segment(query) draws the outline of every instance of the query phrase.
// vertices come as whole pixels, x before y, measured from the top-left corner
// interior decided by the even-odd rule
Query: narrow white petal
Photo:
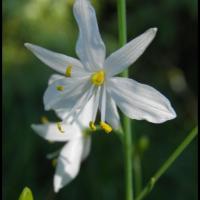
[[[57,116],[61,119],[63,120],[69,115],[70,111],[70,109],[59,108],[61,109],[57,109],[53,110],[55,111]],[[68,120],[73,120],[71,118]]]
[[[106,59],[105,64],[105,69],[108,76],[113,76],[120,73],[132,64],[140,57],[151,42],[154,38],[156,34],[157,30],[157,28],[150,28],[145,32],[131,41],[121,48],[115,52],[113,53]]]
[[[89,85],[88,80],[76,78],[65,78],[54,81],[51,85],[49,85],[44,94],[43,100],[45,107],[46,110],[55,109],[66,108],[71,108],[75,105],[77,101],[88,89]],[[63,91],[58,91],[57,88],[58,86],[62,86],[63,87]]]
[[[96,118],[98,110],[100,99],[101,87],[98,87],[95,92],[94,95],[94,102],[92,110],[92,117],[91,121],[94,122],[96,121]]]
[[[84,161],[88,156],[90,152],[91,148],[91,137],[90,136],[86,136],[85,138],[84,136],[84,147],[82,157],[82,161]]]
[[[82,133],[79,127],[75,125],[63,124],[62,123],[62,128],[64,131],[64,133],[62,133],[59,131],[56,123],[48,123],[46,124],[32,124],[31,127],[38,135],[49,141],[56,141],[61,142],[75,139],[80,138],[82,137]]]
[[[50,67],[51,68],[55,70],[60,73],[65,74],[67,66],[70,65],[80,68],[80,69],[83,68],[83,67],[80,61],[74,58],[58,53],[51,51],[39,46],[28,43],[23,44],[39,59],[44,63]]]
[[[91,86],[77,101],[76,103],[71,110],[69,114],[66,118],[65,121],[70,121],[68,120],[70,116],[71,118],[72,116],[72,120],[71,123],[77,122],[78,119],[81,113],[85,107],[85,106],[92,96],[93,95],[94,87],[95,86]]]
[[[51,75],[48,81],[48,85],[50,85],[55,81],[59,80],[60,79],[67,78],[65,76],[57,74],[52,74],[54,75]]]
[[[103,65],[105,57],[105,47],[99,32],[95,11],[91,4],[89,0],[76,0],[73,7],[74,15],[78,24],[79,30],[79,37],[77,42],[76,49],[77,54],[84,65],[89,71],[94,71],[98,70],[103,67]]]
[[[89,101],[88,101],[77,119],[78,120],[75,120],[74,124],[77,124],[81,129],[88,128],[89,122],[91,121],[92,117],[93,110],[94,104],[94,96],[92,96]],[[65,109],[56,109],[55,111],[58,116],[59,117],[63,120],[69,115],[70,111],[71,110]],[[69,121],[72,121],[73,119],[74,118],[69,118]]]
[[[86,104],[84,108],[80,114],[77,120],[79,124],[80,124],[82,128],[88,128],[89,123],[92,119],[93,110],[94,106],[94,94]]]
[[[153,123],[161,123],[176,117],[176,114],[170,103],[168,99],[159,92],[152,87],[138,82],[131,79],[125,78],[116,77],[109,80],[108,86],[109,84],[108,90],[110,94],[123,113],[132,119],[143,120],[143,119]]]
[[[61,151],[60,155],[58,159],[56,170],[54,177],[54,191],[57,192],[63,187],[72,181],[77,175],[80,169],[80,165],[83,153],[84,146],[84,142],[83,139],[78,139],[80,140],[74,140],[70,141],[65,145]]]
[[[106,92],[105,83],[102,87],[101,94],[101,110],[100,108],[101,116],[101,121],[104,122],[105,122],[106,110],[107,109],[106,104]]]
[[[117,108],[116,104],[108,92],[107,91],[106,108],[106,113],[105,117],[106,115],[105,121],[109,123],[112,127],[112,128],[116,130],[120,128],[121,124],[120,123],[120,118]]]

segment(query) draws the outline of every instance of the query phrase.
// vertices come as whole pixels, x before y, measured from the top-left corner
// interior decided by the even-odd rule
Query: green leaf
[[[32,191],[27,187],[25,187],[22,192],[18,200],[34,200],[32,193]]]

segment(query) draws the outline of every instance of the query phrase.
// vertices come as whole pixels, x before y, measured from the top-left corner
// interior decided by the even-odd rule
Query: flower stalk
[[[133,189],[132,170],[132,142],[131,123],[130,119],[125,116],[124,115],[123,121],[124,129],[124,139],[123,144],[124,144],[125,164],[125,173],[126,195],[126,200],[133,200],[134,198],[133,193]],[[122,46],[126,44],[127,40],[127,36],[126,17],[126,1],[124,0],[118,0],[117,2],[118,12],[118,16],[119,40],[119,45]],[[122,76],[124,77],[128,77],[128,69],[122,72]]]
[[[146,186],[139,195],[140,196],[137,196],[136,200],[141,200],[145,198],[152,190],[156,183],[159,179],[168,169],[181,154],[186,148],[193,140],[197,135],[198,133],[198,129],[196,126],[195,129],[194,127],[183,141],[170,156],[164,163],[160,168],[150,179],[150,180]]]

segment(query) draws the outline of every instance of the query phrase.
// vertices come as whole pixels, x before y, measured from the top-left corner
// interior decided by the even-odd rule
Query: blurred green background
[[[58,144],[50,144],[39,137],[30,128],[30,123],[37,123],[42,115],[47,115],[50,119],[54,119],[54,113],[45,113],[43,109],[42,97],[47,84],[48,77],[54,72],[38,60],[23,46],[24,42],[30,42],[67,55],[75,56],[75,48],[78,32],[77,26],[72,13],[72,0],[3,0],[3,7],[3,200],[13,200],[17,199],[23,187],[28,185],[32,190],[36,200],[75,200],[79,199],[96,200],[109,199],[120,200],[124,199],[124,183],[123,150],[120,140],[115,134],[108,135],[98,132],[93,135],[92,150],[88,158],[82,165],[78,177],[55,196],[52,184],[54,169],[50,161],[46,159],[46,154],[57,150]],[[130,76],[140,82],[148,84],[156,88],[168,97],[176,111],[178,117],[171,121],[158,125],[142,121],[133,121],[134,141],[138,141],[140,137],[145,136],[149,141],[149,146],[142,158],[143,186],[193,127],[197,122],[197,0],[152,0],[148,1],[142,0],[127,0],[127,18],[128,40],[132,39],[151,27],[158,27],[158,33],[154,41],[143,55],[130,69]],[[197,200],[197,142],[195,139],[167,172],[159,181],[147,199],[152,200]],[[108,54],[118,48],[118,36],[116,0],[96,0],[92,2],[95,7],[102,37],[105,42]]]

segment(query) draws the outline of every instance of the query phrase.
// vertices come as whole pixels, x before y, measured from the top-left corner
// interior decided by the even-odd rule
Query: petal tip
[[[31,44],[29,43],[24,43],[24,46],[27,48],[29,48]]]
[[[31,124],[30,127],[35,131],[37,127],[37,125],[35,124]]]
[[[47,111],[48,111],[52,108],[50,106],[45,104],[44,106],[44,110]]]
[[[54,185],[54,192],[57,193],[59,192],[60,188],[58,188],[58,187]]]
[[[157,27],[153,27],[153,28],[148,29],[148,33],[152,35],[154,37],[156,34],[158,30],[158,28]]]
[[[173,119],[177,117],[177,115],[175,111],[173,110],[172,109],[171,115],[171,119]]]
[[[58,178],[55,174],[54,176],[53,183],[53,188],[55,193],[58,193],[62,187],[61,186],[59,176]]]
[[[176,112],[172,109],[169,113],[169,115],[162,119],[158,122],[156,123],[163,123],[167,121],[175,119],[177,116]]]
[[[157,27],[153,27],[155,28],[151,28],[154,33],[157,33],[158,29]]]

